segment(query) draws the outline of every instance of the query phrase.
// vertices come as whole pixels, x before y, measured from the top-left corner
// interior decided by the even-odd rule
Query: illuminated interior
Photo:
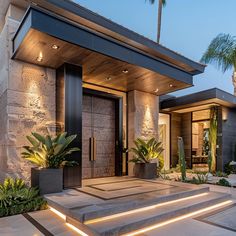
[[[210,118],[210,109],[206,109],[208,110],[197,111],[192,113],[192,159],[192,163],[194,167],[207,165],[208,156],[209,150],[209,138]]]
[[[159,139],[162,143],[164,151],[163,150],[164,165],[164,169],[167,170],[170,168],[170,115],[168,114],[160,113],[159,116]]]

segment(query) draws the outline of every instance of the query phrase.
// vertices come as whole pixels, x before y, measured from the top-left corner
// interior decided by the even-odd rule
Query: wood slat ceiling
[[[83,81],[89,83],[126,92],[134,90],[138,90],[159,95],[185,88],[190,85],[184,83],[167,77],[144,68],[133,65],[127,63],[92,51],[69,43],[58,39],[33,29],[30,29],[19,48],[15,57],[17,59],[35,64],[52,68],[57,68],[65,62],[82,66],[83,68]],[[60,47],[56,50],[52,48],[53,44]],[[44,59],[40,62],[36,59],[41,56]],[[123,73],[124,70],[128,70],[128,73]],[[155,92],[157,88],[159,92]],[[112,78],[109,80],[106,78]]]

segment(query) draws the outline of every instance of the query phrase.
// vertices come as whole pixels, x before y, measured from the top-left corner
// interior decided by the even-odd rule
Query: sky
[[[236,36],[235,19],[236,0],[167,0],[167,5],[163,10],[161,40],[161,44],[195,61],[199,61],[204,52],[207,48],[212,39],[220,33],[228,33]],[[155,41],[157,29],[157,9],[158,11],[157,1],[154,6],[143,0],[74,0],[79,4],[107,18]],[[180,96],[207,89],[217,87],[233,94],[233,87],[231,79],[232,71],[228,71],[224,74],[213,65],[208,65],[204,74],[198,75],[194,77],[194,87],[175,92],[174,95]]]

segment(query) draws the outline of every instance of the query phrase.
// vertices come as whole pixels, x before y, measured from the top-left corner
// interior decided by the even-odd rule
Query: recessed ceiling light
[[[129,72],[128,69],[124,69],[122,72],[125,74],[127,74]]]
[[[160,90],[158,88],[154,91],[156,93]]]
[[[107,77],[106,80],[109,81],[113,79],[111,77]]]
[[[59,49],[59,46],[55,44],[53,44],[52,47],[52,49],[57,50]]]

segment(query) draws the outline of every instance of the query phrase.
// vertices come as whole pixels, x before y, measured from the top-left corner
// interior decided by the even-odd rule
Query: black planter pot
[[[143,179],[155,179],[157,176],[157,163],[135,163],[134,169],[134,173],[135,177]]]
[[[41,195],[52,193],[62,192],[63,188],[63,169],[46,169],[32,168],[31,171],[31,186],[34,187],[38,187]]]
[[[81,187],[82,183],[81,175],[82,177],[81,170],[81,166],[77,166],[79,165],[75,166],[65,166],[63,170],[63,187],[64,189],[71,188]]]

